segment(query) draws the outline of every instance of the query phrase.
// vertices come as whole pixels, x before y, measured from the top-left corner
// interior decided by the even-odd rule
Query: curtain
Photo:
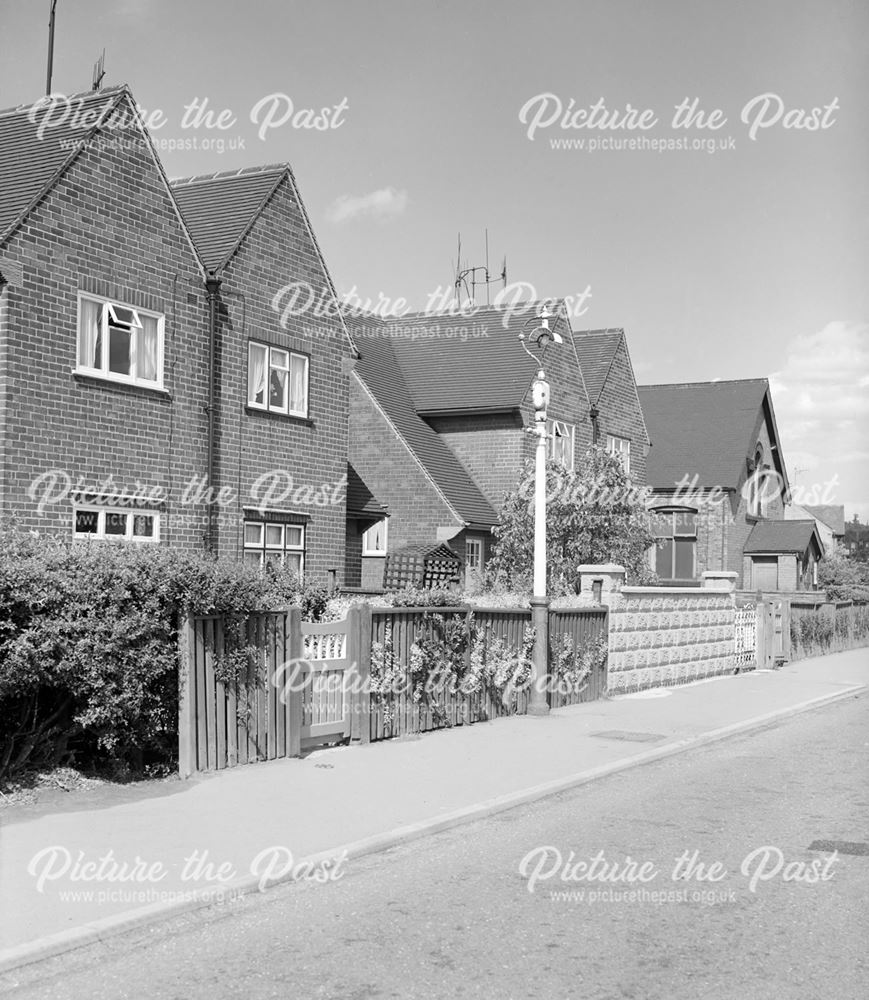
[[[290,362],[291,366],[290,375],[290,412],[307,414],[307,358],[292,354]]]
[[[266,383],[267,348],[252,343],[249,354],[249,387],[248,402],[263,405],[267,404],[265,395]]]
[[[142,329],[138,331],[137,366],[137,378],[158,382],[158,320],[154,317],[142,316]]]
[[[80,304],[79,355],[79,365],[84,368],[97,369],[102,368],[102,335],[101,326],[102,304],[93,300],[82,298]]]

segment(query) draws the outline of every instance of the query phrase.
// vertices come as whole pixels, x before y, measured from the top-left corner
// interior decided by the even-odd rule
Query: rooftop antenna
[[[489,285],[501,282],[506,289],[507,278],[506,256],[504,257],[500,274],[496,277],[491,277],[489,270],[488,229],[485,229],[485,265],[462,268],[460,256],[461,238],[459,233],[459,254],[454,285],[456,293],[456,303],[460,304],[462,288],[470,304],[476,305],[476,285],[485,285],[488,306],[490,304],[489,291]],[[481,279],[476,276],[481,272],[485,276]],[[467,284],[470,278],[470,290]]]
[[[105,75],[104,65],[105,59],[105,49],[103,49],[102,54],[94,65],[93,71],[92,88],[93,91],[99,91],[101,86],[102,81]]]
[[[55,23],[55,15],[57,0],[50,0],[50,8],[49,31],[47,63],[46,96],[50,95],[52,91],[53,61],[54,47]]]

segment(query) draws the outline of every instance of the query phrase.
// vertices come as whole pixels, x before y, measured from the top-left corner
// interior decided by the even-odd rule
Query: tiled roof
[[[480,410],[494,411],[515,409],[520,406],[536,373],[534,365],[521,346],[517,335],[524,330],[531,332],[536,324],[527,322],[537,315],[537,303],[528,303],[528,309],[522,313],[493,307],[479,308],[469,315],[418,314],[386,318],[386,323],[394,350],[418,413],[430,415]],[[568,340],[573,338],[568,324],[560,314],[549,326]]]
[[[818,549],[822,549],[814,520],[764,520],[755,524],[744,546],[744,553],[753,554],[783,554],[796,553],[802,555],[809,546],[813,535],[818,545]]]
[[[346,504],[348,513],[361,514],[367,514],[373,517],[384,517],[387,513],[387,508],[381,503],[377,499],[352,466],[348,464],[348,479]]]
[[[746,460],[758,429],[762,405],[768,392],[767,379],[644,386],[637,387],[652,446],[647,461],[647,480],[651,488],[670,488],[687,476],[690,482],[697,476],[697,487],[737,488],[745,471]]]
[[[498,522],[497,514],[464,467],[442,439],[416,412],[409,389],[393,349],[395,342],[386,324],[374,318],[366,318],[363,331],[358,324],[350,324],[360,353],[356,366],[357,373],[457,515],[472,526],[487,528]]]
[[[844,535],[845,531],[845,526],[844,505],[802,505],[803,509],[832,529],[834,535]]]
[[[207,270],[217,272],[230,258],[287,171],[286,164],[281,164],[171,180],[172,189],[189,230]]]
[[[0,111],[0,242],[4,241],[54,183],[66,165],[74,160],[81,148],[74,145],[94,130],[92,125],[80,126],[80,122],[89,121],[101,112],[107,105],[111,108],[122,102],[128,94],[126,87],[120,86],[97,92],[70,96],[68,100],[75,103],[63,115],[64,108],[34,110],[35,104]]]
[[[582,371],[590,404],[593,406],[597,404],[617,351],[624,337],[624,330],[596,330],[577,332],[574,337],[577,354]]]

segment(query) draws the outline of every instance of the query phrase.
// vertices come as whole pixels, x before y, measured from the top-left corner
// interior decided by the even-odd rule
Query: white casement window
[[[481,539],[471,538],[466,538],[466,566],[467,570],[477,572],[482,571],[483,565],[483,544]]]
[[[309,359],[304,355],[261,343],[251,342],[249,348],[248,393],[248,406],[255,408],[295,416],[308,417],[308,393]]]
[[[364,532],[362,538],[362,556],[383,556],[387,554],[387,520],[384,518],[373,525]]]
[[[550,441],[549,457],[569,470],[574,469],[574,426],[560,421],[552,421],[550,425],[549,443]]]
[[[626,474],[630,474],[630,460],[631,444],[630,440],[620,437],[612,435],[607,435],[606,449],[608,453],[613,455],[620,460]]]
[[[282,565],[292,570],[301,580],[304,572],[305,550],[305,527],[301,525],[253,521],[244,521],[244,562],[265,567],[269,563]]]
[[[75,506],[73,514],[73,536],[77,539],[84,539],[149,543],[159,542],[160,516],[157,512],[108,508],[92,506]]]
[[[156,388],[163,388],[164,315],[95,297],[89,294],[79,293],[78,299],[77,372],[110,380]]]

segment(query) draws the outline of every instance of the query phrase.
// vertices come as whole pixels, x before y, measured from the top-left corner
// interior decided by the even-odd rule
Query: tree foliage
[[[553,462],[547,463],[547,589],[551,595],[578,593],[580,582],[578,567],[583,564],[616,563],[625,566],[628,582],[648,582],[654,578],[645,555],[653,543],[643,490],[633,485],[618,459],[596,446],[579,458],[572,472]],[[530,461],[523,470],[518,488],[506,496],[495,532],[497,541],[488,569],[490,586],[530,589],[533,572],[534,466]]]

